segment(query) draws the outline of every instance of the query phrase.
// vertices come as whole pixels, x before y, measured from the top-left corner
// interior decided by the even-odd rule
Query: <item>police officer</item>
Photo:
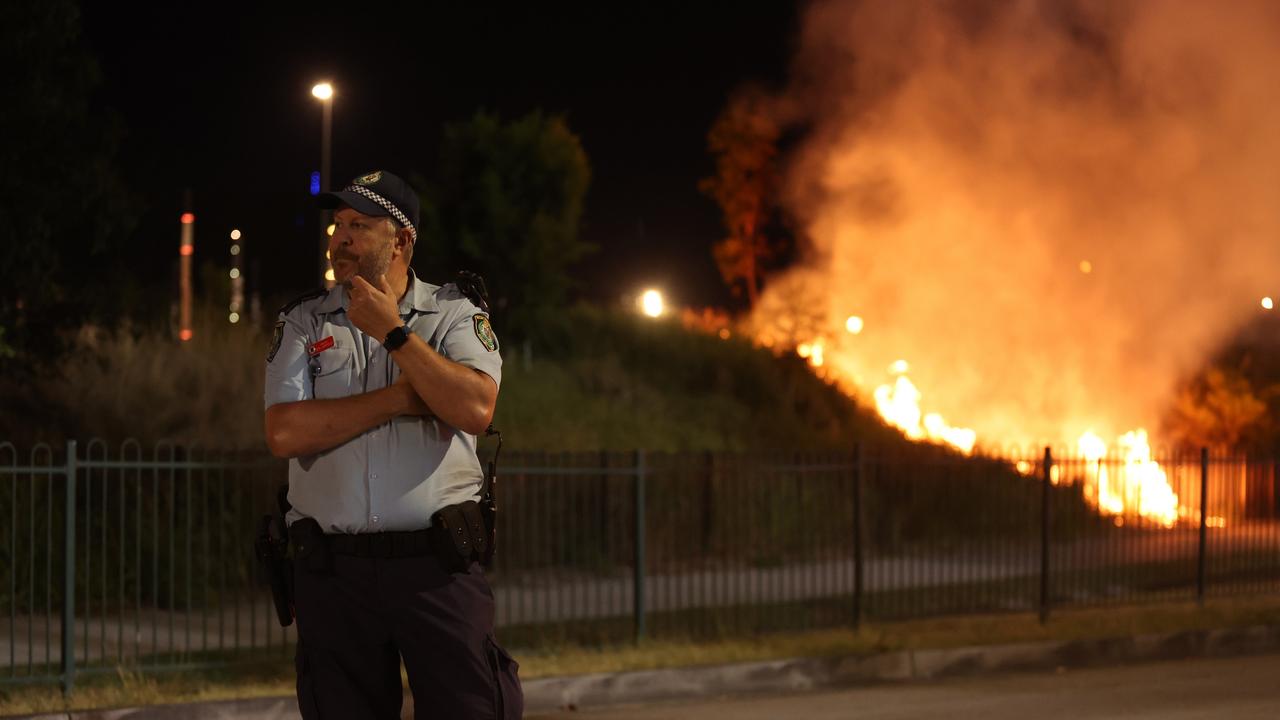
[[[494,599],[463,528],[452,538],[442,517],[458,517],[457,508],[474,508],[483,478],[475,441],[492,419],[501,378],[501,359],[488,316],[453,285],[434,286],[417,279],[410,267],[420,212],[416,195],[403,180],[383,170],[358,177],[342,191],[321,195],[322,206],[336,209],[329,249],[337,286],[303,295],[281,310],[267,357],[265,430],[270,451],[289,460],[289,533],[295,552],[295,610],[299,640],[296,654],[298,702],[304,718],[399,718],[402,694],[399,666],[404,660],[418,718],[520,718],[523,703],[516,664],[494,639]]]

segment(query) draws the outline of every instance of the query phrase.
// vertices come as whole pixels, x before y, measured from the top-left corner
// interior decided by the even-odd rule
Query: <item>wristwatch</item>
[[[389,352],[397,350],[403,346],[409,339],[410,330],[407,325],[403,325],[394,329],[388,333],[383,343],[384,348]]]

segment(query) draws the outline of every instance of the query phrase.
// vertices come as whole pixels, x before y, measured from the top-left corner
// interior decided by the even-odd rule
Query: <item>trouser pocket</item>
[[[503,720],[519,720],[523,715],[523,694],[518,675],[518,663],[491,637],[486,637],[486,653],[493,678],[493,685],[495,712],[494,717]]]

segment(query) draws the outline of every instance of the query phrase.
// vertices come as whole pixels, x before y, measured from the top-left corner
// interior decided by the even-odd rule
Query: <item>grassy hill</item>
[[[503,390],[495,421],[514,448],[557,450],[647,450],[850,449],[857,438],[882,440],[899,437],[869,412],[817,377],[796,356],[777,357],[740,339],[725,340],[685,330],[673,322],[657,322],[627,313],[610,313],[587,307],[574,310],[561,341],[550,351],[527,362],[519,350],[506,351]]]

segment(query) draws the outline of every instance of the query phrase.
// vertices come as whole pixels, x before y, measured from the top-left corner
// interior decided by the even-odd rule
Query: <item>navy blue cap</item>
[[[406,182],[394,174],[384,171],[373,171],[353,179],[349,185],[341,191],[322,193],[318,200],[320,207],[330,209],[346,205],[365,215],[391,217],[404,226],[409,228],[415,242],[417,233],[416,228],[419,221],[419,197]]]

